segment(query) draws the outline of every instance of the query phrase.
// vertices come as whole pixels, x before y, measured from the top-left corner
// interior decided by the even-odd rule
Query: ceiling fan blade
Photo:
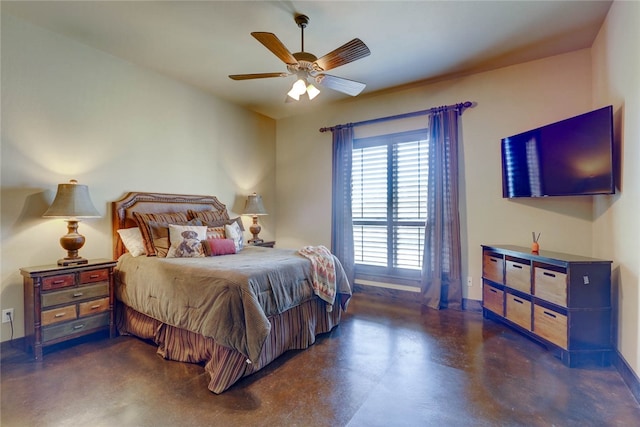
[[[356,38],[327,54],[315,61],[315,65],[320,68],[318,71],[326,71],[362,58],[370,55],[370,51],[366,45],[360,39]]]
[[[364,83],[359,82],[331,75],[325,74],[321,74],[315,77],[316,82],[321,85],[334,90],[353,96],[359,95],[366,86]]]
[[[280,59],[285,63],[290,65],[297,64],[298,62],[285,46],[273,33],[265,32],[252,32],[251,35],[255,38]]]
[[[273,73],[261,73],[247,74],[229,75],[229,78],[236,80],[243,80],[256,79],[276,77],[286,77],[290,75],[282,72],[275,72]]]

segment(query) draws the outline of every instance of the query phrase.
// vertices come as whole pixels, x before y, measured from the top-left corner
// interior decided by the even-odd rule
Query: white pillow
[[[130,228],[122,229],[117,230],[117,234],[118,233],[125,247],[130,254],[135,257],[142,255],[146,253],[143,238],[140,229],[137,227],[134,228]]]
[[[226,237],[233,240],[235,244],[236,248],[236,252],[240,252],[243,248],[244,244],[243,233],[238,223],[234,221],[233,223],[225,225],[225,231]]]
[[[202,246],[201,241],[206,239],[207,226],[194,226],[169,224],[169,237],[171,244],[166,258],[181,257],[204,257],[205,255],[204,250]]]

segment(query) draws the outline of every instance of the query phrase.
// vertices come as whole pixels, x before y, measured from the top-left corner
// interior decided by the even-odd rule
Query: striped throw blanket
[[[323,246],[306,246],[299,250],[299,253],[310,260],[312,265],[312,269],[311,273],[312,279],[312,286],[315,294],[327,303],[327,311],[332,311],[335,300],[336,292],[336,277],[335,266],[333,256],[329,250]]]

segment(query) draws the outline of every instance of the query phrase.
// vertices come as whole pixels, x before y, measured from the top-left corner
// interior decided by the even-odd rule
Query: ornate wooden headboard
[[[142,213],[154,213],[177,212],[185,211],[189,209],[196,211],[219,210],[226,210],[226,206],[219,201],[215,196],[188,195],[157,193],[133,192],[129,192],[121,199],[112,203],[112,228],[113,250],[114,259],[118,259],[126,250],[117,232],[118,229],[136,227],[138,226],[133,215],[134,211]]]

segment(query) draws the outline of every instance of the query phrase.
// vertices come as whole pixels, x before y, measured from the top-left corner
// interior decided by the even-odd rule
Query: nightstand
[[[266,241],[257,243],[253,243],[249,244],[252,246],[257,246],[273,248],[274,247],[276,242],[274,241]]]
[[[69,266],[47,265],[20,269],[23,278],[24,290],[24,313],[25,349],[33,353],[36,360],[42,360],[44,347],[100,331],[108,330],[110,338],[116,337],[115,323],[113,273],[116,261],[105,259],[97,259],[81,265]]]

